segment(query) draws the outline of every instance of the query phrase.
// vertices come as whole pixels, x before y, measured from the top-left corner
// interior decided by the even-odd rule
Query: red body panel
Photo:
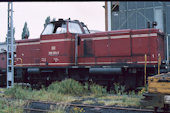
[[[40,43],[39,39],[28,39],[24,40],[16,41],[16,55],[15,62],[16,66],[30,66],[28,67],[32,66],[30,67],[35,66],[39,66],[40,62]]]
[[[41,51],[40,55],[41,63],[42,66],[68,66],[72,65],[72,64],[74,61],[74,36],[71,34],[58,34],[56,35],[52,37],[51,37],[47,35],[42,36],[41,39],[40,43]],[[46,60],[41,60],[44,59]]]
[[[159,33],[157,29],[144,29],[140,30],[128,30],[124,31],[122,30],[109,32],[108,35],[104,36],[100,33],[96,36],[97,33],[93,34],[91,34],[88,38],[88,35],[82,35],[80,36],[82,40],[81,44],[79,47],[79,61],[78,61],[80,65],[85,65],[90,64],[95,65],[93,64],[103,65],[121,63],[140,64],[144,64],[145,61],[144,56],[146,53],[147,57],[147,63],[150,64],[157,64],[158,62],[158,56],[159,52],[163,60],[164,58],[164,40],[162,36]],[[86,56],[82,54],[84,44],[82,42],[86,40],[93,40],[93,42],[91,45],[92,49],[91,50],[94,56]],[[90,60],[90,63],[88,59],[92,59],[94,57],[93,61]],[[85,59],[87,60],[82,60]]]
[[[107,65],[124,63],[131,64],[144,64],[145,61],[144,56],[146,53],[147,57],[147,64],[157,64],[158,58],[158,54],[160,53],[162,59],[164,59],[164,40],[157,29],[142,29],[140,30],[124,30],[105,32],[95,33],[91,34],[79,35],[81,40],[78,46],[78,66],[86,66]],[[17,52],[16,62],[16,66],[43,66],[41,67],[48,66],[52,67],[75,66],[75,34],[65,33],[63,34],[42,35],[40,39],[28,40],[17,41],[17,47],[16,54]]]

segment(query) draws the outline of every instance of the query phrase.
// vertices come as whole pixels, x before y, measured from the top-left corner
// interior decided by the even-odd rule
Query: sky
[[[13,2],[13,8],[14,12],[13,15],[13,19],[15,30],[15,34],[14,36],[16,40],[22,39],[21,38],[21,36],[25,22],[27,22],[27,25],[30,32],[30,36],[29,37],[30,39],[39,38],[44,28],[45,19],[49,16],[50,16],[51,20],[55,17],[57,21],[60,18],[66,19],[71,18],[71,20],[78,20],[84,22],[90,30],[95,30],[104,31],[105,29],[105,9],[103,8],[104,4],[104,0],[100,2]],[[0,42],[4,42],[6,37],[7,31],[7,16],[8,12],[7,11],[8,6],[8,2],[0,2]]]

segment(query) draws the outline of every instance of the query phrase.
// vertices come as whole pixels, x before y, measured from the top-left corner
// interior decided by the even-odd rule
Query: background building
[[[148,28],[148,27],[152,28],[152,24],[155,20],[157,22],[157,26],[154,28],[158,28],[169,36],[168,40],[169,50],[170,50],[170,8],[170,2],[166,1],[163,2],[159,1],[139,1],[115,1],[108,3],[110,2],[105,3],[105,7],[106,21],[106,31],[110,29],[113,30],[128,29],[141,29]],[[109,23],[111,23],[111,25],[109,29],[109,27]],[[166,42],[166,39],[165,40]]]

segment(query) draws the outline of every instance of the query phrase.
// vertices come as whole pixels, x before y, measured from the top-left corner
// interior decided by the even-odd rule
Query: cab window
[[[54,29],[54,25],[51,23],[52,24],[48,24],[44,30],[42,34],[43,35],[52,34]]]
[[[66,22],[54,22],[49,24],[48,24],[44,30],[42,34],[42,35],[55,34],[60,34],[68,32],[67,31],[67,27]]]
[[[68,25],[69,32],[72,33],[83,34],[82,30],[81,29],[79,24],[71,22],[69,22]]]
[[[55,34],[66,33],[66,28],[67,30],[66,24],[62,24],[60,28],[60,26],[58,27],[56,27],[55,32],[54,30]]]

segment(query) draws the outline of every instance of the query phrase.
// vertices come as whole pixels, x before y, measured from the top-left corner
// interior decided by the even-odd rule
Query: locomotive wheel
[[[154,113],[157,113],[158,109],[158,107],[154,107]]]
[[[164,104],[163,112],[166,113],[168,113],[169,109],[169,105],[168,104]]]

